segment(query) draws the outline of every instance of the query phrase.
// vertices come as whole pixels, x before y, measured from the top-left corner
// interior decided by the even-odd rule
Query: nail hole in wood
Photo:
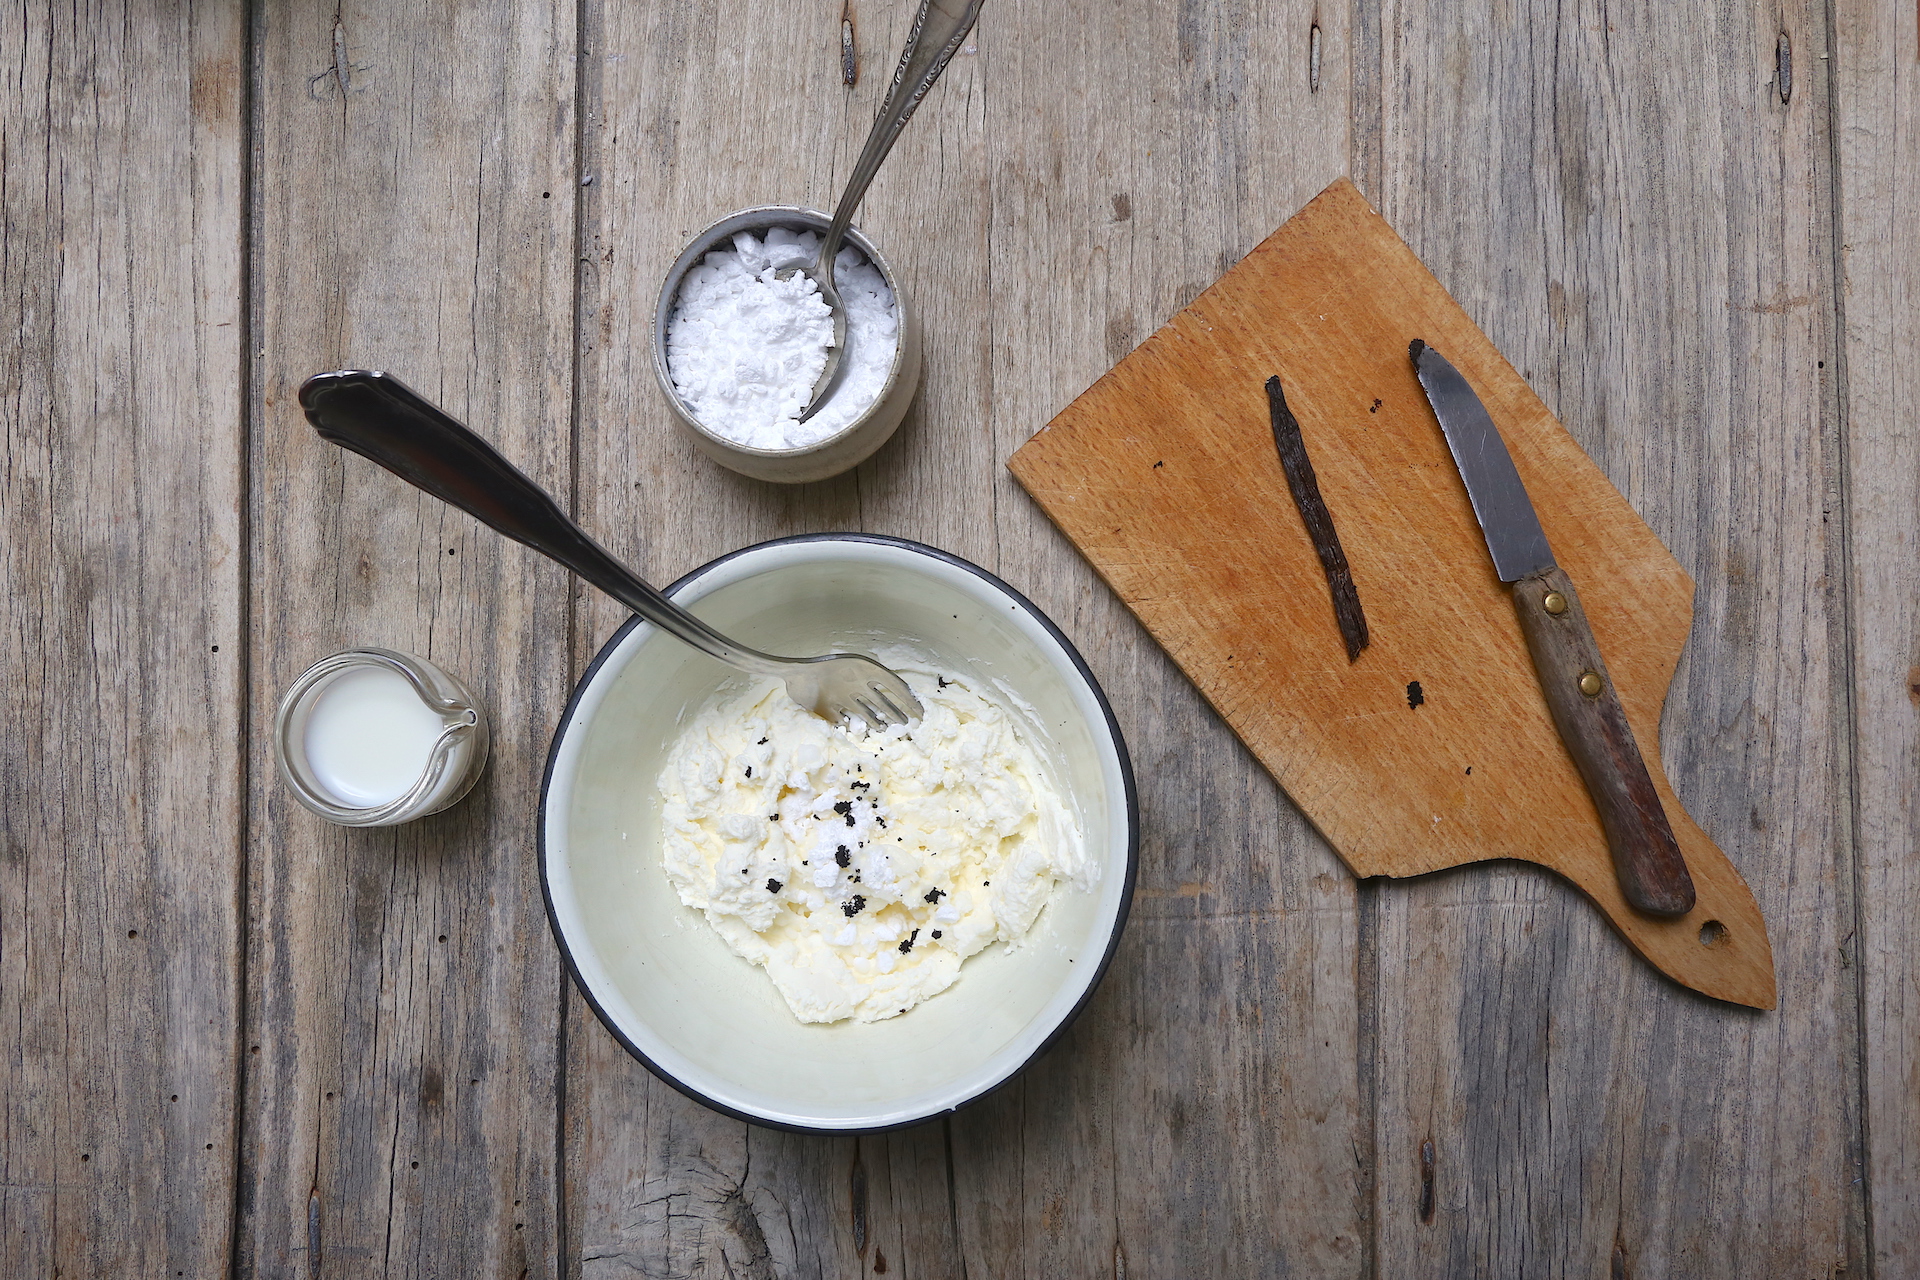
[[[854,24],[852,18],[852,10],[850,2],[843,10],[841,29],[841,70],[843,83],[848,86],[853,86],[857,80],[857,61]]]
[[[867,1187],[866,1173],[856,1144],[850,1174],[851,1227],[856,1253],[863,1256],[868,1242]]]
[[[1699,939],[1701,945],[1711,948],[1721,946],[1728,940],[1729,932],[1724,924],[1717,920],[1709,920],[1700,928]]]

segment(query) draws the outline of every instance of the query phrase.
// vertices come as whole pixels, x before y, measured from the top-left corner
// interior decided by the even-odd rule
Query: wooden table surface
[[[897,440],[851,475],[797,490],[743,481],[701,458],[670,423],[646,355],[657,281],[691,231],[744,204],[833,201],[903,41],[906,0],[849,0],[859,77],[841,82],[841,2],[84,3],[0,15],[0,405],[5,631],[0,725],[0,1273],[9,1276],[1361,1276],[1920,1276],[1920,555],[1920,43],[1913,0],[1654,5],[1416,0],[997,0],[908,131],[861,216],[926,314],[925,387]],[[626,1057],[565,978],[536,885],[533,819],[544,749],[573,682],[621,614],[543,561],[314,438],[293,399],[305,375],[344,364],[387,367],[485,433],[657,582],[765,537],[850,528],[922,538],[998,571],[1060,622],[1110,693],[1140,776],[1144,837],[1134,914],[1103,987],[1067,1038],[1010,1087],[948,1119],[885,1136],[823,1140],[746,1126],[691,1103]],[[1004,459],[1064,405],[1333,178],[1349,174],[1553,408],[1697,580],[1697,616],[1662,727],[1666,767],[1685,803],[1752,884],[1770,926],[1781,1005],[1763,1014],[1694,997],[1639,963],[1567,884],[1503,863],[1405,881],[1356,881],[1010,477]],[[419,651],[473,682],[496,719],[491,772],[461,807],[397,831],[331,829],[296,806],[275,778],[266,739],[278,694],[317,656],[357,643]]]

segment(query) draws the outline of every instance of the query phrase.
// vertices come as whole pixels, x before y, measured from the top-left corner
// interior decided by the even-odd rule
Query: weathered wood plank
[[[911,15],[906,4],[853,4],[860,74],[851,88],[841,81],[839,6],[764,9],[731,0],[682,1],[648,8],[596,10],[586,38],[583,163],[596,182],[586,189],[581,364],[580,509],[582,520],[661,584],[734,547],[802,531],[864,529],[915,537],[992,564],[992,452],[982,407],[987,395],[985,345],[978,323],[985,287],[983,83],[975,53],[961,53],[917,114],[865,201],[857,223],[886,249],[928,332],[922,394],[894,440],[853,474],[799,489],[743,480],[699,455],[671,421],[650,367],[649,328],[661,279],[687,238],[710,221],[747,205],[792,202],[830,210],[885,90]],[[576,994],[568,1019],[568,1249],[587,1277],[731,1267],[736,1275],[960,1274],[952,1226],[943,1125],[861,1140],[798,1137],[744,1125],[709,1112],[652,1078],[608,1036]],[[625,615],[604,600],[580,599],[576,671]]]
[[[908,131],[861,220],[891,252],[928,321],[925,393],[897,440],[853,477],[798,493],[733,481],[672,434],[645,361],[645,327],[658,280],[684,235],[735,206],[798,198],[824,206],[871,116],[908,6],[856,6],[865,71],[851,95],[836,83],[831,12],[745,24],[724,3],[610,14],[588,64],[603,78],[587,165],[599,173],[582,401],[642,430],[582,434],[582,508],[593,528],[643,528],[648,563],[661,581],[743,541],[806,528],[877,528],[934,541],[1004,572],[1060,620],[1109,686],[1142,763],[1153,896],[1103,993],[1066,1042],[1018,1083],[950,1123],[856,1142],[773,1135],[714,1117],[644,1076],[580,1010],[568,1037],[568,1186],[585,1274],[720,1265],[810,1274],[959,1274],[1015,1274],[1107,1272],[1132,1248],[1138,1273],[1209,1257],[1237,1232],[1274,1248],[1269,1264],[1359,1268],[1352,882],[998,466],[1053,411],[1336,172],[1346,145],[1337,60],[1309,103],[1306,8],[1182,20],[1171,5],[1103,16],[996,5]],[[1278,157],[1250,132],[1270,108],[1313,112],[1318,132]],[[846,116],[782,131],[783,150],[768,149],[763,123],[840,94]],[[1196,1053],[1183,997],[1195,993],[1231,1031]],[[1243,1167],[1238,1150],[1290,1149],[1289,1159]],[[1196,153],[1226,186],[1185,185]],[[617,616],[601,609],[581,639],[603,636]],[[1140,78],[1142,41],[1167,72]],[[1153,268],[1139,275],[1110,267],[1110,252]],[[1168,1201],[1181,1204],[1185,1227],[1166,1232]],[[1171,94],[1182,106],[1157,120],[1155,102]],[[1216,140],[1234,105],[1249,115]],[[987,170],[987,143],[1009,148]],[[1203,811],[1214,831],[1193,841]]]
[[[574,168],[574,6],[532,4],[412,8],[349,4],[345,8],[269,5],[259,16],[252,498],[254,611],[253,758],[263,761],[276,697],[313,659],[350,644],[380,644],[425,654],[468,681],[493,715],[493,764],[477,790],[453,811],[386,832],[332,829],[297,807],[266,768],[252,785],[247,1110],[237,1262],[245,1274],[541,1276],[559,1271],[557,1176],[560,966],[548,937],[534,859],[537,788],[546,745],[566,690],[568,592],[562,571],[313,435],[294,400],[303,377],[335,366],[384,367],[473,426],[536,479],[563,495],[570,490]]]
[[[1134,913],[1105,988],[1066,1042],[1002,1095],[955,1119],[955,1163],[970,1272],[993,1275],[1364,1274],[1367,1169],[1358,1088],[1355,885],[1338,861],[1081,558],[1002,469],[995,474],[1002,571],[1074,634],[1113,700],[1140,775],[1144,843]],[[1348,145],[1345,13],[1311,5],[1007,5],[999,7],[989,119],[993,166],[993,428],[1002,459],[1340,172]],[[1320,89],[1310,85],[1311,28],[1323,26]]]
[[[0,19],[0,325],[0,589],[7,625],[0,689],[0,1272],[10,1276],[217,1275],[225,1268],[230,1243],[238,1059],[243,691],[241,445],[244,21],[239,4],[163,5],[16,6]]]
[[[1772,77],[1781,20],[1803,51],[1824,45],[1818,10],[1790,4],[1784,16],[1735,4],[1668,10],[1590,4],[1475,11],[1409,1],[1380,6],[1382,176],[1371,196],[1673,549],[1698,583],[1694,633],[1664,717],[1668,771],[1687,807],[1738,864],[1766,912],[1778,970],[1780,1009],[1761,1015],[1697,999],[1653,977],[1565,886],[1531,870],[1483,868],[1382,888],[1374,933],[1379,1267],[1381,1275],[1827,1275],[1858,1262],[1861,1220],[1850,1141],[1855,1054],[1851,983],[1838,963],[1853,909],[1845,840],[1844,621],[1836,599],[1840,542],[1825,516],[1837,465],[1835,422],[1818,363],[1833,354],[1826,87],[1822,65],[1803,52],[1787,104]]]
[[[1017,1083],[949,1123],[858,1142],[773,1135],[707,1114],[635,1068],[580,1007],[569,1023],[569,1207],[584,1275],[729,1266],[738,1274],[960,1274],[1031,1274],[1108,1273],[1131,1250],[1135,1274],[1177,1270],[1241,1237],[1268,1249],[1266,1267],[1358,1273],[1352,882],[998,465],[1051,413],[1337,172],[1346,144],[1341,57],[1330,55],[1319,99],[1307,89],[1307,8],[1184,17],[1171,4],[1100,16],[999,4],[909,128],[860,221],[890,251],[926,316],[928,365],[920,404],[897,440],[854,476],[797,493],[736,481],[673,436],[646,363],[646,326],[658,280],[684,236],[733,207],[799,198],[824,206],[865,131],[910,5],[856,5],[864,74],[850,95],[836,81],[837,15],[778,12],[748,24],[732,3],[606,14],[604,40],[592,39],[588,167],[597,173],[581,404],[631,430],[581,433],[582,511],[595,529],[641,528],[644,560],[661,580],[744,541],[807,528],[866,527],[927,539],[999,569],[1059,619],[1108,685],[1141,764],[1151,881],[1109,985],[1065,1042]],[[1285,111],[1314,121],[1293,146],[1252,136],[1258,122]],[[767,122],[839,95],[845,113],[803,114],[770,145]],[[617,618],[602,609],[582,629],[577,664]],[[1205,1048],[1196,1046],[1190,995],[1207,1009]],[[1240,1153],[1267,1148],[1288,1155],[1251,1164]]]
[[[1065,1043],[1002,1094],[955,1119],[955,1169],[970,1273],[995,1275],[1364,1274],[1367,1165],[1358,1086],[1355,883],[1200,697],[1003,469],[995,474],[1002,572],[1073,634],[1113,699],[1140,777],[1144,845],[1133,917],[1104,989]],[[1070,6],[1007,3],[998,8],[989,119],[994,209],[991,256],[994,444],[1002,459],[1340,172],[1347,148],[1346,17],[1311,4]],[[1316,17],[1323,29],[1320,88],[1310,86],[1310,39]]]
[[[1833,50],[1842,314],[1846,338],[1838,371],[1844,380],[1847,470],[1844,478],[1849,558],[1854,714],[1855,837],[1859,861],[1860,933],[1848,952],[1859,957],[1865,1043],[1867,1177],[1873,1264],[1884,1278],[1920,1271],[1920,958],[1914,939],[1920,924],[1920,605],[1916,579],[1920,526],[1920,225],[1920,35],[1914,4],[1850,0],[1836,7]]]

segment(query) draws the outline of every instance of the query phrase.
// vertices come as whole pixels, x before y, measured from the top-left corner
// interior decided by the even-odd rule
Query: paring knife
[[[1694,907],[1696,890],[1569,577],[1558,566],[1506,445],[1473,388],[1447,360],[1416,338],[1408,351],[1465,485],[1501,581],[1511,584],[1517,614],[1557,731],[1574,760],[1599,813],[1624,898],[1637,911],[1664,918],[1684,915]]]

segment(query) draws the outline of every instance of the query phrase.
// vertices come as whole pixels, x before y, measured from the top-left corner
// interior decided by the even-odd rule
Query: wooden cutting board
[[[1693,585],[1678,563],[1480,330],[1348,181],[1336,182],[1069,406],[1009,460],[1012,472],[1118,593],[1358,876],[1409,876],[1490,858],[1520,858],[1554,869],[1580,888],[1645,959],[1682,984],[1722,1000],[1768,1009],[1776,1002],[1771,952],[1760,910],[1736,868],[1679,804],[1658,758],[1659,713],[1690,627]],[[1575,582],[1696,883],[1697,907],[1678,921],[1640,916],[1623,901],[1594,807],[1550,720],[1506,587],[1498,580],[1463,486],[1406,355],[1414,337],[1432,344],[1472,381],[1507,442],[1559,561]],[[1348,664],[1323,574],[1278,464],[1263,382],[1280,375],[1350,562],[1371,631],[1371,646]]]

